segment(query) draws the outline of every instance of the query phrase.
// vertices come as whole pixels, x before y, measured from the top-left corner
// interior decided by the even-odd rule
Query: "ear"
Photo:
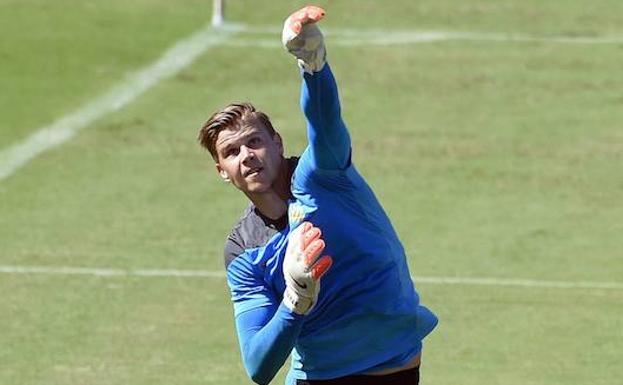
[[[216,163],[216,169],[219,174],[219,175],[223,180],[224,182],[228,182],[230,181],[229,177],[224,169],[223,170],[219,163]]]
[[[280,153],[281,157],[282,156],[284,155],[284,151],[283,142],[281,137],[279,133],[275,132],[272,139],[277,146],[278,146]]]

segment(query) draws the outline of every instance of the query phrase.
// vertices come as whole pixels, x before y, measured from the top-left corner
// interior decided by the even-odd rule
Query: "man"
[[[351,162],[350,136],[341,118],[336,84],[328,64],[322,35],[316,24],[325,14],[321,8],[308,6],[292,14],[284,23],[283,44],[298,60],[302,75],[301,105],[307,120],[309,145],[299,159],[284,157],[282,140],[266,115],[249,104],[233,104],[214,114],[200,130],[198,141],[213,155],[218,173],[246,195],[251,202],[240,221],[228,237],[225,248],[225,259],[243,362],[249,375],[256,383],[267,384],[292,352],[292,360],[286,384],[341,384],[376,385],[387,384],[418,385],[422,340],[438,324],[435,315],[420,304],[408,271],[404,250],[389,220],[370,189]]]

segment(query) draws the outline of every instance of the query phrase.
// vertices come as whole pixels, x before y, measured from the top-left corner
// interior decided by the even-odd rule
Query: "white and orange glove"
[[[304,222],[289,234],[288,244],[283,264],[283,271],[286,284],[283,301],[286,306],[295,313],[304,315],[309,313],[317,302],[320,289],[320,279],[332,265],[332,258],[328,256],[320,256],[326,245],[321,238],[321,230],[308,222]]]
[[[311,74],[321,71],[326,61],[326,52],[322,33],[315,23],[319,21],[324,17],[325,13],[324,9],[316,6],[306,6],[290,15],[285,21],[282,36],[282,42],[287,51],[294,55],[298,60],[299,66],[305,71]]]

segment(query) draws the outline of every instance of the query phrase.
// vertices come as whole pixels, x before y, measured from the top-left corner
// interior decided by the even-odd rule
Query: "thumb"
[[[319,258],[315,265],[311,268],[311,275],[314,280],[319,280],[329,269],[332,265],[333,261],[331,256],[326,255],[320,258]]]

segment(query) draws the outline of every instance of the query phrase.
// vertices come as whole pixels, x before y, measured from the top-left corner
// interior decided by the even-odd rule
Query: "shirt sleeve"
[[[231,262],[227,269],[228,284],[231,290],[236,327],[244,366],[250,378],[258,384],[266,384],[270,382],[284,363],[291,351],[301,330],[304,317],[294,313],[282,304],[278,296],[266,285],[260,272],[254,269],[254,265],[242,255]]]
[[[302,72],[301,106],[307,122],[307,132],[309,144],[308,149],[311,163],[314,168],[326,170],[344,170],[350,165],[351,149],[351,140],[345,124],[342,119],[337,85],[328,62],[321,71],[310,74],[306,72]]]
[[[242,244],[242,240],[240,236],[239,236],[237,232],[232,232],[227,238],[224,248],[224,264],[227,269],[229,265],[235,258],[244,253],[244,248]]]

